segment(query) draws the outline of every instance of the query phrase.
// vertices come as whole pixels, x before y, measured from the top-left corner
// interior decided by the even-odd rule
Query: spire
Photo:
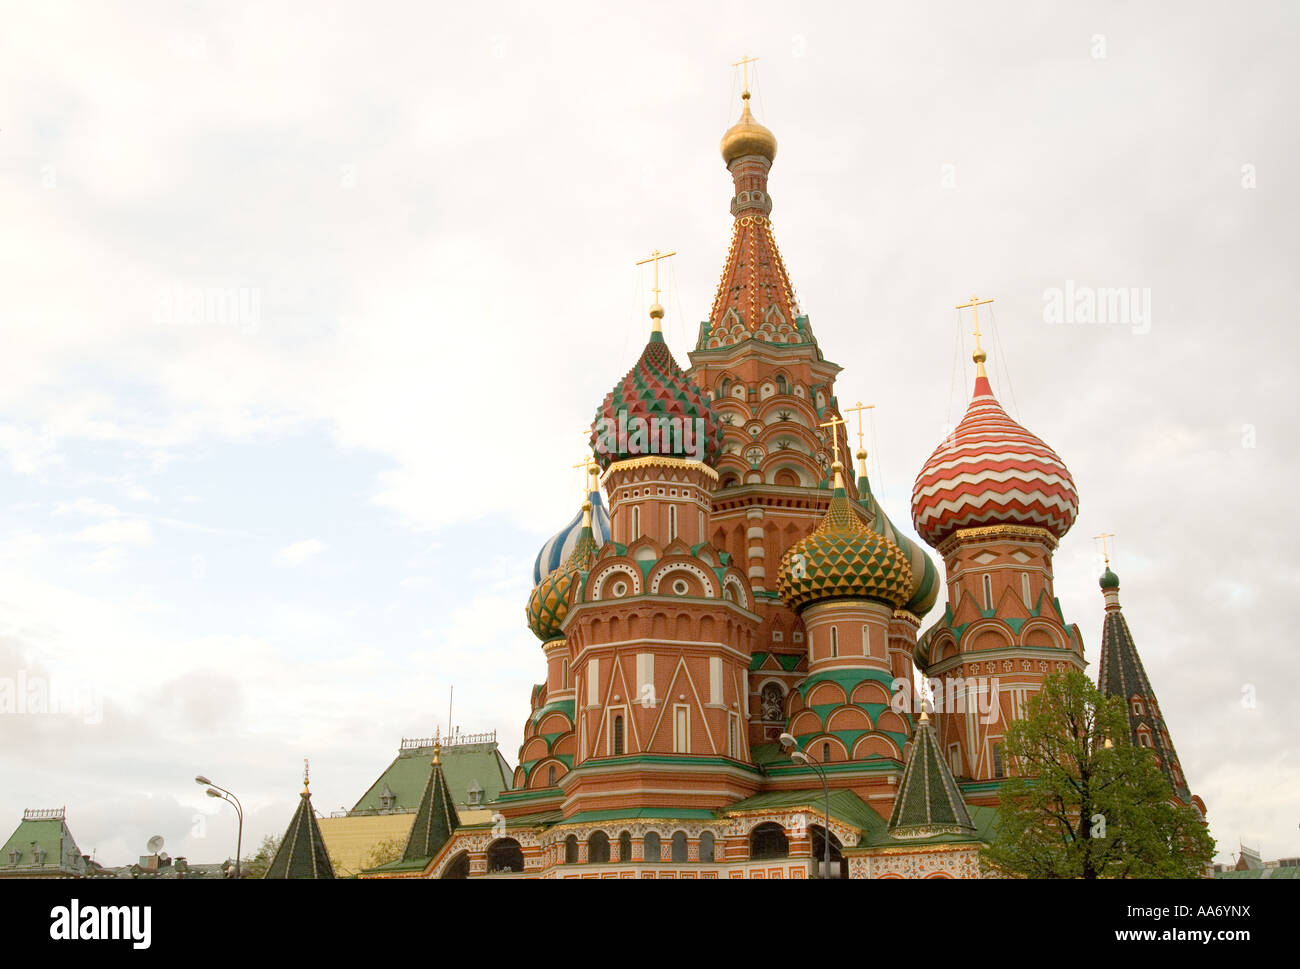
[[[433,858],[440,850],[460,823],[444,774],[440,758],[440,745],[436,740],[429,775],[402,857],[402,861],[413,861]]]
[[[269,879],[334,879],[335,874],[312,808],[308,783],[308,762],[304,759],[304,786],[297,809],[264,876]]]
[[[888,827],[891,836],[898,839],[918,839],[940,834],[971,834],[974,830],[965,801],[946,763],[940,754],[932,726],[923,704],[922,713],[917,724]]]
[[[773,236],[769,216],[773,205],[767,190],[768,175],[776,153],[776,140],[771,131],[756,121],[752,115],[747,69],[756,59],[747,57],[736,63],[746,70],[740,119],[724,134],[721,144],[723,158],[733,178],[734,192],[730,207],[734,220],[729,251],[708,320],[702,324],[697,350],[731,346],[750,338],[783,344],[815,344],[809,326],[799,310],[792,285]]]
[[[1132,744],[1153,750],[1162,771],[1170,782],[1177,796],[1185,803],[1190,803],[1190,790],[1184,776],[1154,692],[1119,604],[1119,578],[1108,567],[1100,580],[1106,604],[1099,669],[1099,690],[1103,695],[1120,698],[1124,706]]]

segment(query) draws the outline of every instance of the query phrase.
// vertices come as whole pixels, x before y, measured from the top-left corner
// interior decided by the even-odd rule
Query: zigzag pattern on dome
[[[919,618],[925,616],[935,604],[941,587],[938,570],[933,561],[921,546],[900,532],[890,519],[872,493],[865,469],[865,451],[859,454],[863,461],[857,484],[858,494],[858,505],[864,514],[867,525],[899,547],[910,564],[912,572],[911,596],[901,607]]]
[[[975,393],[963,419],[928,459],[915,481],[912,498],[913,521],[919,535],[934,547],[958,529],[998,524],[1030,525],[1044,528],[1059,540],[1069,530],[1078,514],[1078,494],[1070,472],[1055,451],[1007,415],[993,395],[988,380],[982,376],[976,379]]]
[[[660,332],[655,330],[637,362],[607,396],[597,413],[589,440],[597,463],[605,470],[615,461],[653,455],[701,460],[710,466],[715,462],[721,446],[722,429],[711,404],[703,392],[675,361]],[[675,420],[680,433],[667,435],[668,441],[649,435],[650,427],[668,428]],[[703,428],[702,457],[698,449],[701,443],[694,438],[698,426]],[[688,448],[681,434],[688,426],[692,436]],[[647,429],[638,434],[638,427]]]

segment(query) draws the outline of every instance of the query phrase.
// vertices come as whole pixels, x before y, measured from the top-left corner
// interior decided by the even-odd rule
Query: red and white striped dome
[[[914,483],[912,502],[913,521],[919,535],[934,547],[958,529],[1001,524],[1013,524],[1043,527],[1059,540],[1070,529],[1078,513],[1078,494],[1068,468],[1051,448],[1008,416],[994,396],[986,375],[976,378],[974,396],[961,422],[928,459]]]

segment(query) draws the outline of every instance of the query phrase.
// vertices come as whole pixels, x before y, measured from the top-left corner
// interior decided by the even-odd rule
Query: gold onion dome
[[[773,133],[754,119],[750,109],[750,92],[747,90],[742,93],[743,105],[741,117],[724,135],[721,141],[721,153],[727,165],[744,156],[756,155],[766,158],[770,164],[776,155],[777,143]]]
[[[567,615],[574,588],[581,580],[581,573],[589,570],[598,549],[592,530],[592,504],[590,500],[583,503],[583,528],[571,554],[563,566],[546,575],[534,589],[530,596],[526,611],[529,628],[543,643],[563,637],[562,626]]]
[[[894,542],[868,527],[854,509],[843,487],[842,466],[837,460],[833,465],[836,488],[826,515],[816,530],[789,548],[783,557],[778,571],[778,592],[788,607],[798,610],[817,601],[846,598],[865,598],[885,602],[897,610],[913,595],[913,574],[907,556]]]

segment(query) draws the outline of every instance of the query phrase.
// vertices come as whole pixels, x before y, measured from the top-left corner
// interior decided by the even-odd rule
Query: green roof
[[[300,797],[300,801],[283,838],[264,876],[268,879],[333,879],[335,875],[311,805],[310,794],[305,788]]]
[[[430,765],[428,781],[403,852],[402,861],[428,860],[439,852],[460,823],[456,810],[451,798],[439,759],[435,758]]]
[[[924,716],[918,721],[889,824],[889,832],[893,837],[909,839],[937,834],[963,834],[974,830],[964,798],[939,750],[931,723]]]
[[[45,811],[28,811],[0,851],[0,874],[23,872],[40,873],[44,871],[71,874],[86,874],[88,867],[65,822],[63,809]]]
[[[854,792],[846,789],[836,789],[829,792],[829,813],[833,818],[862,832],[860,843],[877,834],[883,835],[885,831],[885,821]],[[807,807],[820,818],[826,805],[826,794],[821,788],[801,790],[771,792],[753,796],[730,805],[720,813],[730,814],[748,811],[761,811],[778,810],[799,807]],[[818,818],[812,818],[809,823],[816,823]]]
[[[440,753],[445,781],[453,802],[459,808],[469,807],[468,791],[475,782],[482,789],[481,804],[488,805],[511,786],[511,769],[500,753],[495,742],[442,746]],[[429,766],[434,748],[430,745],[404,747],[386,769],[356,803],[350,813],[413,812],[418,808],[429,778]],[[384,796],[386,792],[392,796],[387,805]]]

